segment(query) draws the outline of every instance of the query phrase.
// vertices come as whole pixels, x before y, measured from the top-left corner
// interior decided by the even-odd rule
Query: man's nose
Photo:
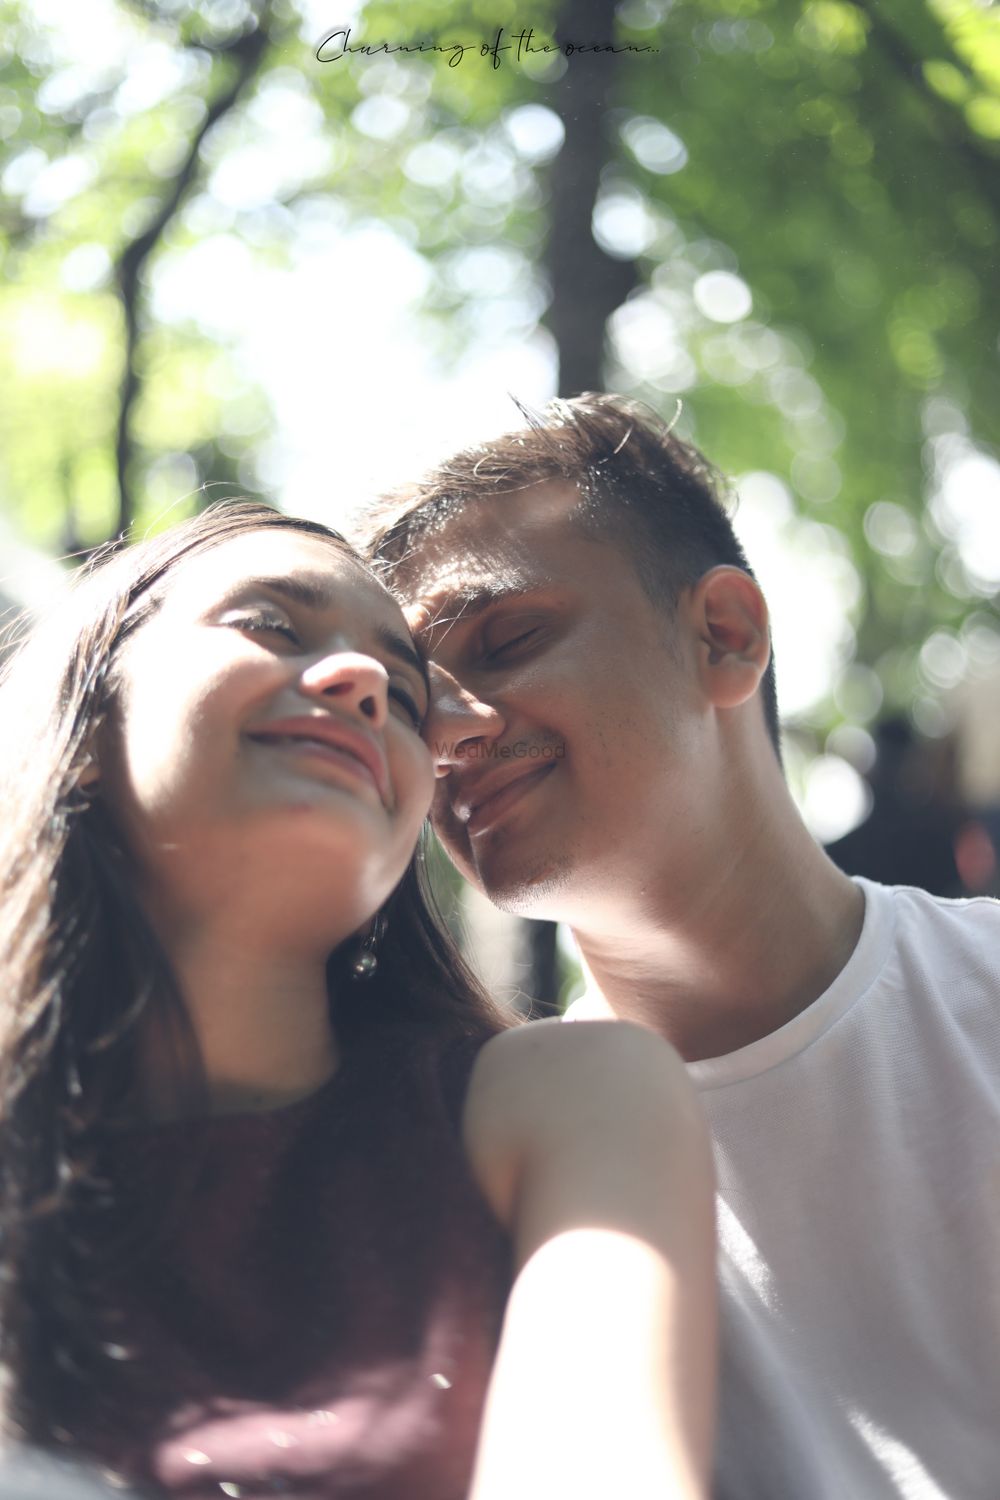
[[[454,766],[472,758],[473,746],[490,744],[501,736],[505,727],[505,717],[498,705],[483,700],[468,686],[460,683],[449,672],[432,662],[429,667],[431,691],[429,712],[425,722],[424,737],[432,753],[437,778],[446,776]]]
[[[339,708],[358,717],[374,730],[383,730],[388,717],[388,672],[379,661],[360,653],[339,651],[328,654],[304,669],[300,681],[301,690],[309,696],[326,702],[335,701]]]

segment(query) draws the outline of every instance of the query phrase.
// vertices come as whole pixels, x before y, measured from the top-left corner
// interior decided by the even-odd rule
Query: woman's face
[[[99,757],[102,792],[118,815],[155,911],[180,930],[214,913],[242,909],[249,920],[281,903],[307,927],[310,912],[331,913],[326,942],[337,942],[369,918],[403,875],[428,808],[433,787],[432,761],[419,733],[427,707],[426,679],[399,607],[360,565],[322,539],[278,529],[249,532],[178,564],[169,575],[161,604],[123,649],[119,662],[117,713]]]

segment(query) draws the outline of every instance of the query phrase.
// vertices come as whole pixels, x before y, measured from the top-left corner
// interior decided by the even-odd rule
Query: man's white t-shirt
[[[832,987],[790,1023],[737,1052],[688,1065],[712,1125],[718,1175],[722,1354],[716,1500],[1000,1500],[1000,901],[943,901],[916,889],[883,887],[861,879],[867,909],[858,947]],[[573,1008],[573,1020],[587,1017],[586,997]]]

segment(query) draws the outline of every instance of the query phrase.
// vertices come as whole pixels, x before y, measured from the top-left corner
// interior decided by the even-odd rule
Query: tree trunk
[[[619,56],[609,53],[583,53],[569,57],[563,77],[551,86],[547,102],[562,120],[566,139],[550,171],[550,224],[544,259],[552,295],[545,321],[557,342],[559,365],[558,393],[563,397],[603,388],[606,321],[637,283],[634,263],[611,258],[596,242],[591,225],[603,168],[616,149],[609,124],[617,90]],[[529,958],[527,987],[535,1016],[556,1013],[560,979],[554,922],[530,922],[525,935]],[[557,29],[558,42],[584,45],[613,42],[616,0],[565,0]]]
[[[592,218],[603,168],[616,152],[610,124],[616,93],[620,56],[609,53],[583,53],[569,57],[563,77],[551,86],[547,102],[562,120],[566,139],[550,171],[550,225],[544,260],[552,296],[546,320],[559,348],[559,395],[568,396],[602,388],[606,321],[637,283],[634,263],[609,257],[596,242],[592,230]],[[574,0],[574,4],[565,3],[557,34],[560,43],[607,43],[613,41],[616,0]]]
[[[232,58],[234,65],[230,82],[208,105],[204,118],[193,136],[184,159],[154,217],[146,229],[123,248],[116,267],[116,280],[123,313],[125,330],[124,353],[115,446],[118,504],[114,535],[121,536],[130,528],[135,512],[130,473],[134,446],[131,435],[131,416],[142,386],[137,364],[144,268],[159,244],[197,176],[201,148],[207,134],[222,117],[231,110],[255,78],[272,37],[269,32],[270,0],[262,8],[253,26],[231,42],[207,50]]]

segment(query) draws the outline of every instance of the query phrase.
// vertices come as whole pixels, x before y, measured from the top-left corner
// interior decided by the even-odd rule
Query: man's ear
[[[719,565],[703,575],[691,592],[690,600],[695,628],[699,638],[699,675],[707,698],[718,708],[735,708],[753,696],[768,666],[771,654],[768,609],[760,588],[746,572],[730,565]]]

